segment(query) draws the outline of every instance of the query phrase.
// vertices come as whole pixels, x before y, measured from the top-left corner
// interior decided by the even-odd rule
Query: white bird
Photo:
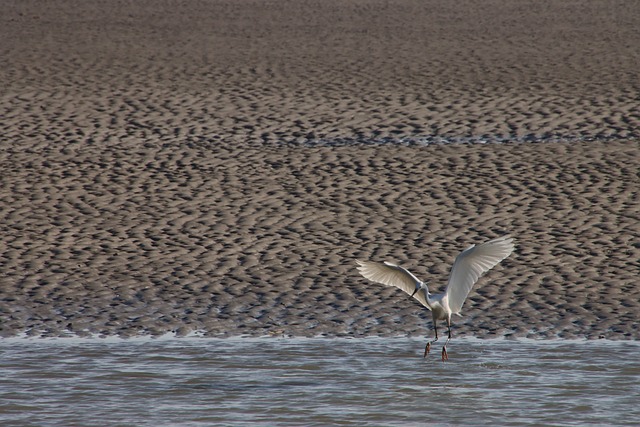
[[[438,342],[437,320],[445,320],[448,328],[448,337],[442,349],[442,361],[448,360],[446,347],[451,337],[451,318],[452,314],[460,315],[460,311],[471,289],[481,276],[511,254],[514,248],[513,239],[508,236],[503,236],[476,246],[472,245],[458,255],[451,270],[445,292],[441,294],[433,295],[429,293],[426,282],[422,282],[407,270],[401,267],[387,262],[381,263],[357,260],[358,270],[362,276],[374,282],[389,286],[397,287],[416,299],[424,306],[431,311],[436,338],[428,342],[425,348],[424,357],[428,355],[432,343]]]

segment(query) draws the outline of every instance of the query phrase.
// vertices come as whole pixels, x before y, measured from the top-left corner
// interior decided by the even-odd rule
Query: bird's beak
[[[416,293],[417,293],[420,288],[417,287],[411,295],[412,298]]]

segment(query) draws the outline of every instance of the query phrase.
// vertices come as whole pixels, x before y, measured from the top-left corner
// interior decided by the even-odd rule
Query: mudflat
[[[454,324],[454,336],[639,339],[640,303],[640,177],[640,50],[640,10],[629,2],[439,2],[411,0],[381,1],[140,1],[135,3],[51,1],[6,1],[1,7],[0,132],[0,335],[133,335],[198,332],[207,336],[419,336],[431,334],[430,314],[402,292],[367,282],[355,270],[355,259],[395,261],[430,283],[431,292],[443,291],[454,257],[467,246],[509,233],[516,239],[516,251],[479,281]]]

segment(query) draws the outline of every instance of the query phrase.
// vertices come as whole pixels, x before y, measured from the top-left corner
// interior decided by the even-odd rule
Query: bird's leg
[[[448,337],[442,349],[442,361],[444,362],[448,360],[448,355],[446,349],[446,347],[448,343],[451,338],[451,325],[450,318],[447,318],[448,336]]]
[[[431,345],[433,343],[434,343],[439,340],[438,339],[437,324],[435,319],[433,319],[433,322],[435,334],[435,339],[431,341],[430,341],[426,344],[425,351],[423,357],[424,358],[426,358],[430,351]]]

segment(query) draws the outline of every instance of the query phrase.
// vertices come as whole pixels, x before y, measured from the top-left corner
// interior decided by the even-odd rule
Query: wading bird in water
[[[441,294],[430,294],[426,282],[422,282],[407,270],[401,267],[387,262],[381,263],[357,260],[358,270],[362,276],[374,282],[399,288],[416,299],[432,313],[433,325],[435,333],[435,338],[427,343],[424,354],[424,358],[428,355],[432,344],[438,341],[437,320],[446,320],[448,331],[448,337],[442,349],[442,361],[448,360],[446,347],[451,337],[451,318],[452,314],[460,315],[460,311],[471,289],[481,276],[511,254],[514,248],[513,239],[508,236],[503,236],[478,245],[472,245],[458,255],[451,270],[445,292]]]

